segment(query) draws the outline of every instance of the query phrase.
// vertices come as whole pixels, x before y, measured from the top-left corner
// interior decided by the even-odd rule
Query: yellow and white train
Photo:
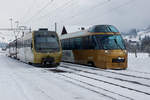
[[[73,33],[61,35],[61,41],[63,50],[63,54],[62,59],[64,61],[82,64],[91,65],[101,68],[106,69],[126,69],[127,67],[127,51],[123,40],[120,33],[114,26],[110,25],[96,25],[86,30],[81,31]]]
[[[62,53],[61,44],[57,34],[55,33],[57,32],[49,31],[47,30],[49,29],[40,29],[37,31],[35,31],[27,33],[25,35],[18,39],[10,43],[9,44],[9,56],[12,57],[16,58],[24,62],[31,64],[37,65],[51,66],[55,66],[59,65],[60,61],[61,61]]]

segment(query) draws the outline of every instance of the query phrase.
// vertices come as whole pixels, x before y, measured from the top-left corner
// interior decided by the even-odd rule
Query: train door
[[[82,40],[82,38],[80,37],[78,38],[74,38],[74,45],[75,45],[74,49],[75,47],[74,51],[75,57],[75,61],[76,63],[80,63],[83,64],[84,60],[84,52],[83,54],[84,50],[82,48],[82,43],[83,45]]]
[[[96,62],[96,60],[97,56],[96,58],[97,54],[98,46],[93,36],[88,36],[88,50],[87,55],[88,55],[87,59],[87,63],[88,65],[92,65],[95,66]]]
[[[82,53],[81,51],[82,58],[81,58],[84,64],[87,64],[89,59],[90,59],[90,62],[92,58],[90,53],[92,52],[89,50],[89,43],[88,45],[89,37],[87,35],[86,37],[82,37],[82,51],[81,49]]]
[[[107,61],[105,51],[103,47],[103,43],[102,45],[101,41],[97,41],[97,39],[94,35],[93,37],[93,40],[95,45],[98,45],[96,46],[95,47],[95,56],[94,63],[95,61],[95,66],[102,68],[106,68],[106,59]]]

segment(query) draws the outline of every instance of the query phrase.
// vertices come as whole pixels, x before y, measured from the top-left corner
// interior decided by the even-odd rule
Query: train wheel
[[[32,63],[30,62],[27,64],[32,65]]]
[[[89,66],[95,67],[95,66],[94,62],[90,61],[88,63]]]

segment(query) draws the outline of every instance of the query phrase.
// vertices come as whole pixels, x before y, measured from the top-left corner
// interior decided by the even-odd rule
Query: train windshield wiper
[[[124,49],[118,44],[116,37],[114,40],[117,46],[122,50]]]

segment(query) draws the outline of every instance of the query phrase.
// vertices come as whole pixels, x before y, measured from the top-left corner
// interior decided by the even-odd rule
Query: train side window
[[[78,50],[82,49],[82,38],[76,38],[75,41],[75,48]]]
[[[61,44],[63,50],[64,48],[64,40],[61,40]]]
[[[99,46],[95,36],[92,36],[93,46],[94,44],[94,49],[96,49],[97,50],[102,48]]]
[[[71,50],[71,39],[68,39],[68,44],[69,46],[68,45],[68,50]]]
[[[89,48],[90,49],[94,49],[94,45],[92,36],[89,36],[88,38],[89,42],[88,40]]]
[[[66,46],[67,48],[66,44],[67,46],[66,41],[66,40],[64,40],[64,50],[66,50]]]
[[[64,49],[65,51],[65,40],[62,40],[63,51]]]
[[[73,49],[76,49],[75,44],[75,38],[71,40],[73,40],[72,44],[73,42]]]
[[[64,40],[62,40],[62,48],[65,49],[64,44]]]
[[[69,45],[68,40],[67,38],[65,41],[66,48],[65,46],[66,50],[68,50],[68,45],[69,47],[68,43]]]
[[[90,27],[88,32],[95,32],[94,29],[95,31],[95,27],[91,27],[91,29]]]
[[[70,40],[70,49],[73,50],[75,49],[75,41],[74,40],[76,39],[73,38],[71,39]]]
[[[64,40],[64,50],[66,50],[66,40]]]
[[[64,42],[64,50],[68,50],[68,39],[65,39]]]
[[[73,40],[74,39],[70,39],[70,50],[74,49],[73,48],[73,42],[72,44]]]
[[[67,38],[67,50],[71,49],[70,48],[69,38],[68,40]]]
[[[82,44],[82,49],[88,49],[89,48],[88,41],[88,37],[84,37],[82,38],[82,42],[83,46]]]
[[[89,36],[88,38],[88,42],[89,48],[87,49],[94,49],[98,50],[99,48],[99,46],[97,42],[95,37],[93,36]]]
[[[67,39],[67,50],[70,50],[70,39]]]
[[[77,42],[75,37],[74,40],[74,49],[77,49]]]

